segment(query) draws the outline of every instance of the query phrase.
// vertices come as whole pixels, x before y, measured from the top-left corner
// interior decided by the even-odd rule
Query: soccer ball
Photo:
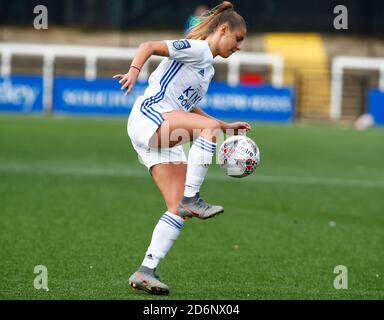
[[[247,176],[253,173],[260,161],[260,152],[258,147],[254,141],[248,137],[241,135],[236,135],[230,137],[223,142],[220,148],[218,153],[219,161],[220,166],[228,176],[235,177],[239,178]]]

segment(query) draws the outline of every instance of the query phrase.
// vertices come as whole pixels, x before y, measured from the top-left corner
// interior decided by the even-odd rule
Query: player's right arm
[[[118,83],[122,84],[121,90],[127,89],[125,95],[130,93],[138,77],[139,73],[141,69],[145,63],[152,55],[165,56],[165,57],[169,56],[169,52],[168,47],[165,41],[152,41],[150,42],[145,42],[140,45],[131,64],[131,66],[126,74],[117,74],[112,77],[115,79],[120,79]]]

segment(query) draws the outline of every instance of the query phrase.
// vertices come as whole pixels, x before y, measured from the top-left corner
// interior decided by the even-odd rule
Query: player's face
[[[221,57],[226,58],[233,54],[235,52],[242,49],[241,48],[242,42],[246,34],[246,29],[242,27],[237,28],[233,30],[232,30],[227,26],[223,26],[221,37],[219,45],[219,54]]]

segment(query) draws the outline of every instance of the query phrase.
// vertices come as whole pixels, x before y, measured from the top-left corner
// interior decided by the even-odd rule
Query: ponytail
[[[202,16],[202,22],[201,22],[190,30],[185,39],[191,39],[204,40],[220,26],[224,23],[228,23],[231,30],[237,27],[242,27],[246,28],[246,24],[243,18],[235,11],[232,3],[228,1],[223,1],[222,3],[212,9]]]

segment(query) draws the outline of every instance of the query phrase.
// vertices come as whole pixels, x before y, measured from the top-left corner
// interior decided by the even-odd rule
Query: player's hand
[[[239,121],[237,122],[228,123],[226,127],[227,130],[234,130],[234,134],[236,135],[241,134],[252,129],[250,124],[246,122]]]
[[[122,84],[121,90],[127,90],[124,95],[128,95],[131,92],[134,85],[137,79],[139,73],[137,69],[132,68],[125,74],[117,74],[112,77],[115,79],[120,79],[118,83]]]

